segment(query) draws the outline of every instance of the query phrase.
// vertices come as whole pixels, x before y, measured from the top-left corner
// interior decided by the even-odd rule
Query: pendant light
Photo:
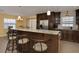
[[[66,16],[69,16],[69,12],[67,10],[66,12]]]
[[[18,16],[18,20],[22,19],[21,18],[21,16]]]
[[[20,15],[19,17],[18,15],[18,19],[16,20],[23,20]]]
[[[51,11],[47,11],[47,15],[50,16],[51,15]]]

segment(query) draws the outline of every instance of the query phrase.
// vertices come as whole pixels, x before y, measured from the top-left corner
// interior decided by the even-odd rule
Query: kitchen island
[[[21,35],[21,36],[25,34],[28,39],[29,39],[30,43],[29,47],[30,45],[31,49],[35,43],[31,41],[33,41],[38,42],[36,41],[40,42],[38,41],[43,41],[46,45],[47,47],[47,51],[45,52],[50,53],[54,53],[59,52],[60,48],[60,44],[61,34],[60,36],[61,32],[59,31],[52,30],[48,30],[34,29],[28,29],[24,28],[26,29],[22,28],[24,29],[11,29],[17,31],[17,35]],[[33,49],[30,50],[29,48],[30,52],[34,52],[32,51]]]

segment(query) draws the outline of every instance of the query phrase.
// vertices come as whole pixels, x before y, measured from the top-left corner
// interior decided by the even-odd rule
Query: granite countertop
[[[36,29],[29,29],[25,28],[21,29],[22,28],[19,29],[17,28],[13,30],[15,30],[25,31],[32,32],[41,33],[48,34],[57,35],[61,32],[60,31],[56,30],[48,30]]]

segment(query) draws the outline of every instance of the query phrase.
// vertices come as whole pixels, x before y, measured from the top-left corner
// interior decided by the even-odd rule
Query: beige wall
[[[36,19],[37,21],[36,16],[28,16],[26,22],[26,27],[28,27],[29,22],[30,18],[32,20]]]
[[[0,36],[3,36],[4,34],[4,30],[3,23],[4,25],[3,21],[3,17],[4,18],[3,14],[0,14]]]
[[[36,16],[31,16],[25,17],[27,16],[20,16],[24,19],[21,21],[17,20],[17,17],[19,16],[10,15],[2,13],[0,13],[0,37],[5,36],[6,36],[6,34],[7,30],[5,29],[4,28],[4,18],[7,18],[16,19],[16,28],[21,28],[22,27],[25,28],[27,27],[29,19],[36,19]],[[21,26],[21,27],[20,27],[20,26]]]
[[[27,20],[26,22],[27,18],[27,17],[22,16],[23,20],[24,21],[20,21],[18,20],[17,19],[17,16],[5,14],[0,13],[0,37],[5,36],[6,35],[6,31],[8,31],[4,29],[4,18],[8,18],[15,19],[18,21],[16,21],[16,27],[19,28],[19,26],[26,27]]]
[[[20,26],[24,28],[26,28],[27,20],[28,20],[27,17],[23,17],[22,16],[23,20],[17,20],[16,23],[16,28],[20,28]]]

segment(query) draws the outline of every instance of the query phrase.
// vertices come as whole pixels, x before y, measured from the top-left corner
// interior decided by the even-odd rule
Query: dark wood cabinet
[[[55,22],[56,24],[60,24],[60,12],[55,12]]]
[[[62,30],[62,40],[69,41],[70,41],[71,35],[71,33],[70,32],[66,30]]]
[[[61,30],[62,34],[62,40],[73,42],[75,42],[79,43],[79,31],[71,30]]]
[[[49,21],[48,25],[48,29],[51,30],[55,29],[53,27],[53,26],[55,23],[55,13],[53,11],[50,16],[48,16]]]
[[[48,17],[46,13],[40,13],[42,14],[37,14],[37,29],[40,29],[40,20],[48,20]]]
[[[36,46],[34,47],[34,46],[36,43],[43,43],[46,44],[47,47],[46,51],[44,53],[56,53],[59,52],[59,43],[60,43],[60,40],[58,35],[48,34],[48,33],[41,33],[36,31],[36,32],[33,32],[33,31],[28,31],[26,30],[26,31],[23,31],[23,30],[16,30],[17,31],[17,35],[20,36],[24,35],[25,37],[24,38],[26,38],[27,37],[29,40],[28,44],[26,45],[26,44],[19,44],[19,46],[17,48],[19,49],[16,49],[20,51],[22,49],[23,50],[23,52],[26,52],[28,50],[28,53],[36,53],[37,52],[43,53],[43,51],[42,51],[43,48],[42,48],[42,44],[40,44],[41,46],[39,48],[41,48],[41,51],[36,51],[34,49]],[[19,47],[22,46],[22,48]],[[18,42],[18,40],[17,41]],[[37,46],[38,46],[38,45]],[[45,46],[44,46],[45,47]],[[38,48],[38,47],[37,48]]]
[[[79,31],[73,31],[73,34],[72,38],[73,42],[75,42],[79,43]]]
[[[40,29],[40,20],[48,20],[48,29],[50,30],[54,29],[54,25],[58,26],[58,25],[60,22],[60,12],[51,12],[51,15],[47,16],[47,13],[45,13],[37,14],[37,29]]]
[[[79,24],[79,9],[77,9],[76,12],[76,24]]]
[[[43,20],[48,19],[48,17],[46,13],[40,13],[42,14],[37,14],[37,19],[39,20]]]

